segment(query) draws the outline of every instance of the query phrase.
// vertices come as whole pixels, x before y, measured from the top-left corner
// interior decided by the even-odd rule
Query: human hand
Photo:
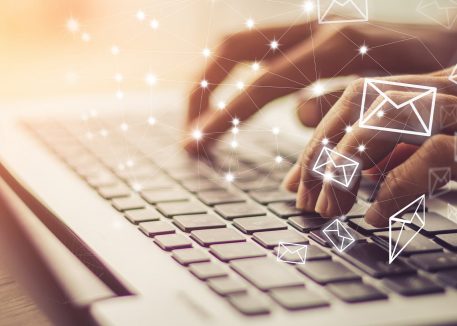
[[[404,136],[384,131],[362,128],[358,124],[360,106],[364,83],[363,79],[358,80],[348,87],[341,97],[321,122],[299,160],[286,177],[284,181],[285,187],[292,191],[297,191],[297,207],[307,211],[315,211],[326,217],[340,216],[348,212],[355,201],[360,179],[360,174],[350,189],[342,189],[329,182],[324,182],[311,172],[313,164],[322,147],[323,138],[328,139],[328,146],[333,147],[339,153],[359,161],[364,170],[369,169],[383,179],[375,201],[366,213],[365,218],[368,223],[377,226],[386,226],[389,217],[421,194],[427,193],[429,189],[428,178],[429,169],[437,167],[450,167],[453,180],[457,179],[457,162],[454,161],[457,126],[456,116],[457,106],[457,86],[447,80],[452,68],[431,74],[389,77],[381,79],[403,83],[436,87],[438,91],[436,102],[432,136],[427,138],[419,136]],[[417,151],[389,172],[377,165],[396,149],[399,143],[419,145]],[[384,122],[391,123],[397,121],[407,121],[408,117],[399,115],[399,110],[385,111]],[[408,92],[394,91],[388,93],[390,98],[402,103],[416,95]],[[374,109],[383,98],[376,98],[367,111]],[[430,108],[430,102],[425,105],[417,110]],[[449,110],[448,114],[439,113],[442,108]],[[349,125],[353,128],[351,132],[344,132]],[[416,143],[420,139],[424,139],[421,144]],[[362,151],[360,145],[364,146]]]
[[[363,75],[367,72],[379,71],[383,74],[424,73],[443,68],[440,62],[448,62],[454,50],[448,44],[455,43],[457,36],[455,32],[446,32],[411,26],[402,26],[396,30],[391,25],[319,25],[313,22],[308,24],[248,31],[232,35],[226,38],[211,57],[207,67],[193,89],[190,95],[185,127],[184,147],[192,153],[210,145],[224,132],[232,126],[231,122],[235,117],[244,121],[272,100],[304,88],[321,78],[331,78],[336,76]],[[234,67],[241,61],[262,60],[264,73],[228,104],[224,110],[209,110],[210,95],[224,80]],[[322,102],[317,112],[310,106],[313,102],[305,103],[301,107],[309,112],[302,114],[302,121],[309,125],[316,125],[321,118],[336,101],[340,94],[329,94]],[[190,137],[194,129],[199,129],[204,137],[197,140]],[[358,49],[366,43],[369,52],[362,56]],[[271,40],[277,40],[279,44],[277,49],[268,48]],[[208,87],[203,89],[200,85],[200,80],[208,80]]]

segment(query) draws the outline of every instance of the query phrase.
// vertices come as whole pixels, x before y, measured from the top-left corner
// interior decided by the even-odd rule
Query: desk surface
[[[0,265],[0,326],[7,325],[35,325],[39,326],[48,325],[52,325],[47,319],[42,312],[40,312],[36,306],[21,287],[12,278]]]

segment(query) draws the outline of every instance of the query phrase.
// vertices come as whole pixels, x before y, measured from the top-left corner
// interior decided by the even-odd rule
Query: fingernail
[[[317,200],[315,209],[317,213],[318,213],[323,216],[326,216],[327,210],[329,205],[328,198],[328,197],[325,192],[323,188],[319,195]]]
[[[304,187],[302,183],[301,182],[298,188],[296,200],[296,208],[302,210],[306,209],[305,204],[305,191]]]
[[[297,164],[295,164],[288,172],[284,178],[281,184],[281,187],[290,191],[297,191],[299,179],[300,179],[299,176],[297,181],[295,181],[298,170],[301,167]]]

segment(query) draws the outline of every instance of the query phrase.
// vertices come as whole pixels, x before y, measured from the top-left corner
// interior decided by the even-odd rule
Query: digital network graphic
[[[303,244],[290,243],[286,242],[279,242],[277,252],[277,261],[280,262],[295,264],[306,264],[306,258],[308,246]]]

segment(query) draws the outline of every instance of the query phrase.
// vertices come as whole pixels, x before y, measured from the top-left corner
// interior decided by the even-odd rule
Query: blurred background
[[[206,47],[212,49],[223,35],[245,29],[247,20],[252,17],[256,28],[267,25],[300,23],[310,18],[303,11],[304,1],[295,0],[130,0],[2,0],[0,4],[0,46],[1,50],[0,71],[2,101],[98,92],[111,92],[120,99],[132,91],[148,91],[153,85],[154,89],[175,88],[183,89],[189,87],[199,67],[205,63],[201,51]],[[436,23],[420,14],[416,9],[421,0],[369,0],[370,20]],[[447,2],[455,0],[436,0]]]

